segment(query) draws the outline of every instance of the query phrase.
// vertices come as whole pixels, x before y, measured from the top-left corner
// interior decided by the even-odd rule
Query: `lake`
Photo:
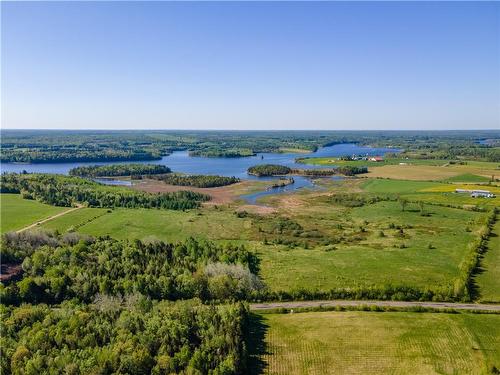
[[[187,174],[201,174],[210,175],[233,176],[243,179],[273,179],[268,177],[255,177],[247,174],[247,169],[252,166],[260,164],[279,164],[294,168],[319,168],[317,166],[295,163],[296,158],[308,156],[313,157],[337,157],[347,155],[383,155],[388,152],[398,152],[399,149],[364,147],[353,144],[339,144],[331,146],[324,147],[313,153],[261,153],[250,157],[228,158],[210,158],[189,156],[188,151],[176,151],[160,160],[150,161],[140,161],[132,163],[146,163],[166,165],[174,172],[179,172]],[[70,169],[81,166],[117,164],[125,164],[131,162],[75,162],[71,163],[43,163],[37,164],[0,163],[1,172],[14,172],[19,173],[24,170],[30,173],[43,173],[68,174]],[[303,188],[315,188],[312,180],[306,177],[296,176],[294,184],[272,189],[242,197],[249,202],[254,202],[259,198],[266,195],[286,192]],[[101,183],[114,184],[123,184],[116,180],[111,182],[106,180],[100,180]],[[130,184],[124,181],[123,185]]]

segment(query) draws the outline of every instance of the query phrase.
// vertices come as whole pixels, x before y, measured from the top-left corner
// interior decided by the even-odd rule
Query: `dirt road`
[[[49,217],[40,221],[35,222],[35,223],[16,231],[18,233],[31,229],[32,229],[44,223],[64,215],[79,209],[83,207],[83,205],[78,205],[78,206]]]
[[[420,306],[419,307],[439,309],[473,310],[490,311],[496,311],[500,312],[500,305],[467,303],[429,302],[416,302],[394,301],[364,301],[342,300],[333,300],[329,301],[300,301],[284,302],[258,303],[250,304],[251,310],[265,310],[281,308],[293,309],[294,308],[327,307],[346,306],[344,307],[355,306],[372,306],[404,308]]]

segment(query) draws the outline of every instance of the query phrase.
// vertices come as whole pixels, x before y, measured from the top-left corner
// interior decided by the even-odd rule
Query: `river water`
[[[388,152],[397,152],[397,149],[364,147],[353,144],[338,144],[332,146],[324,147],[313,153],[261,153],[250,157],[228,158],[210,158],[189,156],[188,151],[176,151],[160,160],[132,162],[136,163],[148,163],[166,165],[174,172],[179,172],[187,174],[201,174],[210,175],[233,176],[243,179],[257,179],[262,180],[273,178],[252,176],[247,174],[247,169],[252,166],[260,164],[279,164],[294,168],[319,168],[315,166],[297,163],[295,159],[301,157],[337,157],[347,155],[383,155]],[[9,163],[0,163],[0,169],[2,173],[7,172],[51,173],[58,174],[68,174],[70,169],[81,166],[117,164],[125,164],[131,162],[74,162],[70,163],[39,163],[31,164]],[[290,191],[305,188],[313,188],[314,184],[312,180],[306,177],[294,176],[294,184],[272,189],[242,197],[252,204],[262,196]],[[101,183],[126,185],[130,182],[117,180],[111,182],[101,178]]]

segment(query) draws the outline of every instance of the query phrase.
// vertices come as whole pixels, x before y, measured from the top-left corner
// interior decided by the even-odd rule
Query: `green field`
[[[306,209],[299,210],[291,218],[306,230],[315,228],[326,240],[345,238],[333,248],[329,246],[292,247],[276,244],[263,244],[263,237],[270,239],[290,238],[301,244],[304,240],[291,235],[259,232],[274,224],[276,217],[262,218],[237,218],[232,210],[207,208],[185,212],[166,210],[142,209],[81,209],[46,223],[45,228],[65,231],[71,228],[93,236],[108,235],[120,239],[141,239],[154,238],[171,241],[180,240],[192,236],[214,240],[244,243],[259,254],[261,261],[261,275],[272,290],[279,291],[303,289],[324,290],[346,286],[361,286],[390,283],[420,286],[448,285],[458,273],[458,265],[463,258],[467,244],[474,236],[473,230],[483,214],[469,211],[433,206],[426,207],[429,217],[420,216],[417,206],[409,205],[404,213],[397,202],[382,202],[352,209],[332,207],[317,201]],[[398,229],[389,229],[390,223],[413,226],[404,230],[404,235],[400,236]],[[380,231],[384,231],[384,237],[380,237]],[[471,232],[464,230],[468,226]]]
[[[22,229],[23,228],[38,221],[45,219],[68,209],[67,207],[57,207],[41,203],[37,201],[22,199],[20,194],[1,194],[0,200],[1,212],[1,233]]]
[[[365,191],[373,193],[397,193],[399,194],[414,193],[430,188],[442,185],[438,183],[432,182],[418,181],[400,180],[378,179],[368,179],[361,184],[361,186]]]
[[[459,273],[458,266],[465,254],[467,245],[474,237],[474,229],[483,214],[463,210],[433,206],[425,208],[430,216],[421,216],[416,206],[411,205],[403,212],[397,202],[379,202],[343,212],[340,217],[334,217],[325,223],[326,218],[314,225],[335,228],[335,223],[341,223],[343,229],[337,234],[334,229],[330,229],[330,236],[339,236],[346,232],[353,234],[353,240],[335,245],[336,249],[328,252],[326,248],[305,249],[301,248],[261,247],[259,253],[262,259],[262,275],[273,290],[285,290],[305,288],[324,290],[339,287],[392,283],[410,285],[415,287],[446,285]],[[388,229],[391,223],[398,225],[412,225],[404,230],[404,237],[400,237],[397,229]],[[300,222],[305,224],[310,218],[305,217]],[[380,231],[384,231],[384,237],[380,237]],[[360,226],[364,228],[364,232],[359,231]],[[398,248],[403,243],[406,248]],[[466,231],[468,225],[471,232]]]
[[[483,176],[474,175],[474,174],[473,174],[468,173],[464,174],[448,178],[442,181],[451,182],[456,182],[475,183],[484,183],[490,181],[490,179]]]
[[[253,320],[253,332],[264,339],[264,344],[252,346],[252,373],[293,375],[300,374],[485,374],[494,367],[500,368],[500,315],[391,312],[306,312],[290,314],[266,314],[256,315]]]
[[[385,201],[352,208],[330,201],[325,193],[303,191],[296,194],[270,196],[266,203],[277,206],[277,213],[266,215],[251,215],[239,218],[235,213],[238,203],[231,206],[209,207],[186,211],[147,209],[112,209],[82,208],[47,222],[41,227],[62,232],[73,230],[95,236],[107,235],[119,239],[155,239],[177,241],[192,236],[216,241],[242,243],[258,254],[261,261],[260,275],[272,291],[326,291],[337,288],[378,286],[387,284],[411,286],[417,288],[448,287],[459,274],[459,266],[466,253],[467,244],[474,239],[484,213],[425,204],[423,217],[417,204],[409,203],[403,212],[399,202]],[[448,188],[448,184],[439,183],[375,179],[338,182],[326,188],[333,192],[361,189],[371,194],[400,192],[405,197],[427,201],[434,197],[443,199],[449,194],[451,198],[467,199],[454,193],[432,192],[433,189]],[[6,195],[11,205],[2,205],[2,219],[10,210],[21,214],[25,205],[34,205],[58,211],[65,209],[48,206],[32,201],[22,200],[20,196]],[[25,226],[37,221],[22,213]],[[6,221],[13,227],[10,217]]]
[[[479,288],[480,297],[480,301],[500,303],[500,221],[497,221],[493,229],[488,245],[488,249],[481,262],[481,273],[476,278],[476,282]]]
[[[58,229],[63,232],[72,226],[78,226],[78,231],[95,236],[108,235],[118,239],[144,239],[153,237],[161,240],[174,241],[184,239],[191,236],[205,238],[213,240],[245,240],[245,224],[236,218],[232,212],[207,208],[203,210],[193,210],[185,212],[170,210],[144,209],[124,209],[120,208],[107,211],[103,209],[89,208],[70,213],[47,223],[43,227],[50,229]]]

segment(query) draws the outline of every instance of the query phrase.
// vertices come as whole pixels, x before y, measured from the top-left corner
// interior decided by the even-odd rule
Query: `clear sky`
[[[16,3],[2,2],[2,71],[2,128],[132,129],[461,129],[500,128],[500,2],[307,2],[244,3],[214,2],[54,2]]]

